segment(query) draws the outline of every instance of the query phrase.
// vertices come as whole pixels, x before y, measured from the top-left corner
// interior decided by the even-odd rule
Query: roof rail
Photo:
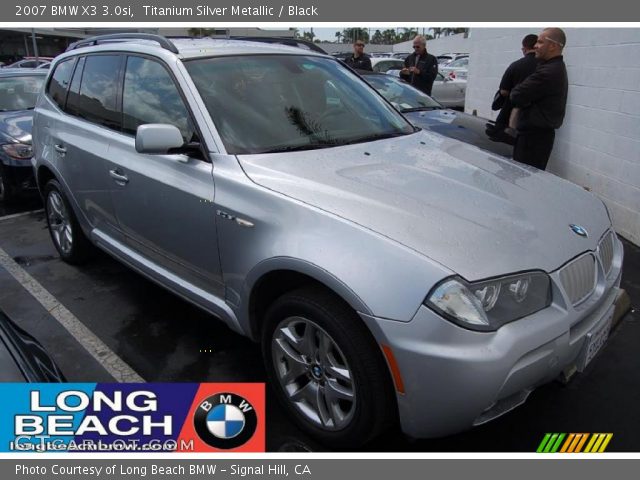
[[[235,40],[250,41],[274,44],[278,44],[300,48],[313,51],[327,55],[327,52],[313,42],[297,38],[285,37],[274,37],[252,36],[232,36],[227,39],[230,40]]]
[[[114,34],[107,34],[95,36],[80,40],[69,45],[66,51],[68,51],[87,46],[96,45],[103,43],[116,42],[120,40],[145,40],[157,42],[161,47],[173,53],[178,54],[179,52],[175,45],[169,40],[163,36],[154,34],[142,33],[116,33]]]

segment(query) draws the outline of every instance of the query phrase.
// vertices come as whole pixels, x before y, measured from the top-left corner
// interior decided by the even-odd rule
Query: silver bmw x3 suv
[[[333,446],[355,447],[396,423],[411,437],[442,436],[482,424],[522,404],[533,389],[562,375],[584,370],[607,340],[620,281],[623,250],[604,204],[594,195],[553,175],[524,166],[437,134],[418,130],[356,74],[331,57],[291,47],[225,40],[174,40],[139,35],[128,40],[117,36],[88,39],[55,60],[35,111],[33,161],[53,243],[64,261],[82,263],[95,245],[147,277],[221,319],[231,329],[261,343],[267,374],[276,395],[300,427]]]

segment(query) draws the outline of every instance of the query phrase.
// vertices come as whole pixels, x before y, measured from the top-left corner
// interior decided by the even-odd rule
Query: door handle
[[[62,155],[66,154],[67,150],[63,145],[59,144],[55,144],[54,147],[55,151],[61,155]]]
[[[110,176],[116,181],[116,183],[123,185],[127,183],[128,183],[129,180],[127,176],[121,173],[114,169],[109,171]]]

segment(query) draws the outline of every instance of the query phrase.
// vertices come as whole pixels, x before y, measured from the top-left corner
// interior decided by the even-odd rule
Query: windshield
[[[32,109],[35,107],[37,97],[44,80],[45,76],[11,76],[9,77],[0,78],[0,111],[12,111]]]
[[[439,109],[443,107],[439,103],[427,95],[406,83],[396,77],[388,75],[366,75],[365,78],[374,88],[399,110],[403,112],[421,110]]]
[[[454,61],[448,64],[447,67],[457,68],[460,67],[467,67],[468,65],[468,58],[462,58]]]
[[[322,148],[360,142],[412,133],[415,129],[389,105],[355,75],[334,60],[322,57],[290,55],[258,55],[248,56],[221,57],[187,61],[185,64],[221,136],[228,154],[262,153]]]

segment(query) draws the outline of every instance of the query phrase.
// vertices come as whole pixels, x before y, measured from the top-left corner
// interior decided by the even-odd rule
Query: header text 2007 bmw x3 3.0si
[[[134,39],[106,37],[85,41],[55,60],[34,116],[34,162],[53,242],[63,259],[73,264],[83,260],[93,244],[160,284],[222,319],[230,328],[261,342],[267,373],[280,401],[302,428],[333,446],[356,447],[398,420],[404,432],[413,437],[443,436],[489,421],[523,403],[532,390],[568,369],[582,371],[606,341],[620,280],[623,251],[603,202],[585,190],[550,174],[521,165],[444,136],[417,130],[360,77],[331,57],[291,47],[227,40],[176,40],[141,35]]]

